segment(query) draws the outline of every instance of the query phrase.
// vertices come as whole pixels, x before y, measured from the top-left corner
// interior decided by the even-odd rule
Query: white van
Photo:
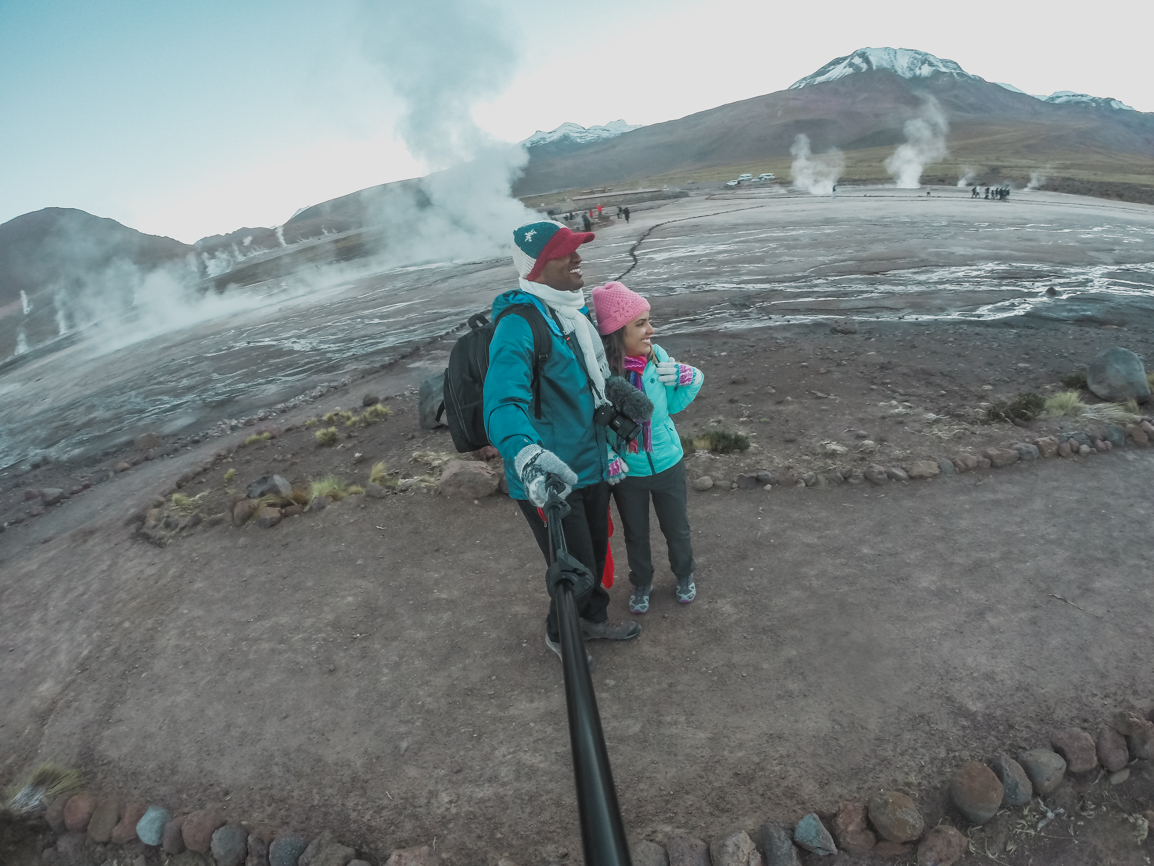
[[[739,174],[738,180],[739,182],[744,181],[752,181],[752,174],[747,173]]]
[[[757,179],[763,181],[768,180],[774,180],[776,176],[772,173],[762,173]]]

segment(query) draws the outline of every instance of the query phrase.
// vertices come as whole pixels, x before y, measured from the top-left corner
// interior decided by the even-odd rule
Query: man
[[[517,501],[548,563],[548,531],[540,510],[548,497],[546,483],[551,475],[565,483],[564,496],[572,511],[561,523],[569,553],[591,571],[596,583],[591,594],[579,600],[578,610],[585,639],[629,640],[641,633],[636,622],[618,625],[607,623],[608,592],[600,585],[608,543],[609,487],[605,477],[609,464],[604,427],[593,422],[594,412],[603,402],[608,369],[601,341],[586,312],[579,246],[594,239],[592,233],[575,233],[559,222],[544,220],[519,227],[514,233],[513,260],[519,275],[519,288],[496,297],[491,311],[495,321],[509,304],[533,304],[549,327],[553,348],[540,370],[536,396],[532,384],[534,360],[532,325],[520,314],[500,317],[490,345],[490,362],[484,386],[484,413],[488,438],[503,456],[510,497]],[[560,656],[556,604],[551,601],[546,624],[546,645]]]

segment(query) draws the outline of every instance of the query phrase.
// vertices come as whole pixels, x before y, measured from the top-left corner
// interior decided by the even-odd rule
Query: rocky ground
[[[1144,862],[1132,817],[1154,804],[1148,767],[1118,786],[1090,776],[1064,787],[1065,817],[1035,828],[1046,814],[1038,804],[973,828],[950,805],[943,785],[962,760],[1047,744],[1052,730],[1076,724],[1091,730],[1115,708],[1149,709],[1154,696],[1150,673],[1149,498],[1154,462],[1133,433],[1112,451],[967,470],[965,458],[1078,431],[1105,442],[1106,424],[1075,419],[988,423],[984,406],[1027,390],[1046,395],[1102,348],[1121,344],[1150,357],[1149,334],[1111,327],[844,323],[839,334],[815,326],[679,335],[659,342],[707,374],[702,396],[677,421],[687,436],[714,429],[745,433],[753,444],[744,453],[690,455],[690,477],[714,482],[690,498],[702,597],[689,608],[673,604],[670,576],[662,574],[637,644],[597,647],[596,685],[627,824],[634,836],[660,842],[676,829],[707,839],[729,828],[836,812],[838,802],[896,785],[915,797],[929,827],[943,819],[969,831],[972,862]],[[446,432],[420,430],[413,378],[442,363],[447,344],[436,344],[406,364],[335,391],[311,405],[201,443],[151,441],[64,476],[52,465],[31,471],[3,494],[3,691],[16,696],[0,714],[5,778],[49,754],[86,769],[103,790],[159,801],[176,811],[209,805],[236,819],[306,836],[332,826],[374,862],[396,847],[432,843],[450,863],[509,855],[522,864],[579,857],[559,666],[541,641],[541,562],[517,511],[504,495],[458,498],[437,493],[439,471],[452,447]],[[327,475],[367,488],[319,511],[289,504],[265,529],[243,504],[247,484],[278,473],[298,492]],[[925,460],[938,470],[930,480],[892,480]],[[624,618],[627,586],[619,573],[612,614]],[[363,421],[370,392],[389,413]],[[65,491],[54,505],[33,493],[47,488]],[[319,446],[315,433],[331,426],[337,441]],[[378,462],[386,466],[379,490],[368,486]]]

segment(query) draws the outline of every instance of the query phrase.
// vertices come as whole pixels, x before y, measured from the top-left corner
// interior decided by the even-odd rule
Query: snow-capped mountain
[[[837,58],[810,75],[795,82],[787,89],[795,89],[839,79],[857,72],[876,71],[890,71],[905,79],[925,78],[937,74],[944,74],[956,77],[983,81],[980,77],[967,73],[954,61],[939,58],[926,52],[902,48],[862,48],[847,56]]]
[[[1135,111],[1133,107],[1112,98],[1097,97],[1085,94],[1068,91],[1057,91],[1047,97],[1036,97],[1045,102],[1053,104],[1081,104],[1110,109]]]
[[[546,132],[539,130],[521,143],[527,147],[533,147],[566,139],[574,143],[581,144],[612,138],[635,129],[641,128],[640,125],[632,125],[620,119],[602,126],[594,126],[586,128],[574,123],[564,123],[552,131]]]

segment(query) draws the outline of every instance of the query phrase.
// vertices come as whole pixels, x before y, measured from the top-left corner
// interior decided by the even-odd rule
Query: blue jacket
[[[630,476],[647,476],[662,472],[673,466],[683,458],[683,450],[678,433],[670,416],[684,410],[697,395],[704,381],[684,386],[660,384],[655,364],[652,358],[641,375],[646,394],[653,404],[654,410],[651,422],[653,451],[647,452],[629,453],[623,449],[617,452],[627,464]],[[653,352],[659,362],[670,361],[669,356],[658,344],[653,344]],[[616,444],[611,435],[610,445]],[[637,440],[640,447],[641,441],[640,435]]]
[[[552,353],[540,373],[541,419],[535,419],[532,388],[533,339],[530,325],[520,315],[507,315],[498,322],[490,347],[490,363],[484,383],[484,413],[487,436],[503,457],[510,496],[515,499],[528,499],[514,467],[515,456],[527,445],[536,444],[554,453],[578,475],[577,488],[593,485],[604,479],[608,461],[604,427],[593,422],[595,402],[589,382],[575,355],[580,349],[574,336],[568,341],[542,301],[520,290],[512,290],[497,297],[491,307],[494,320],[508,305],[531,303],[538,307],[549,324],[553,337]]]

